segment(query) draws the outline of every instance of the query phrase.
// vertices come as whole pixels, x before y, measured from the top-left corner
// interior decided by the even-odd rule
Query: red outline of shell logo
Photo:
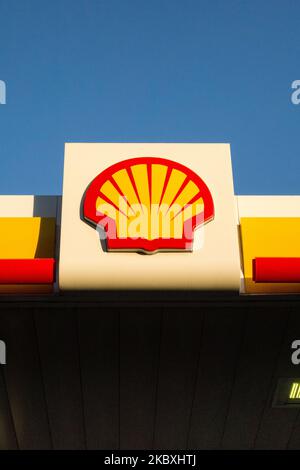
[[[86,222],[100,228],[105,234],[107,251],[130,251],[152,253],[159,251],[192,251],[195,229],[210,221],[214,218],[214,204],[210,191],[202,179],[194,172],[185,166],[165,158],[151,157],[140,157],[121,161],[104,170],[91,182],[86,191],[83,200],[83,217]]]

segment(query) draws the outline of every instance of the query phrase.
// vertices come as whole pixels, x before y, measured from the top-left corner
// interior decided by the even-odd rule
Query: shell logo
[[[97,227],[101,236],[105,238],[107,251],[140,251],[151,254],[160,251],[192,251],[194,234],[196,228],[214,219],[214,206],[211,194],[205,183],[198,175],[182,164],[164,158],[150,157],[139,157],[125,160],[111,166],[99,174],[90,184],[85,193],[83,201],[83,217],[86,222]]]

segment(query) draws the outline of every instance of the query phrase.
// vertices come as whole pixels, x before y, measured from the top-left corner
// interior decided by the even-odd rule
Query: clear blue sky
[[[300,0],[292,0],[67,0],[0,0],[0,79],[7,83],[7,105],[0,105],[0,194],[61,194],[64,142],[227,142],[231,144],[236,194],[300,194],[300,107],[291,103],[291,83],[300,77]]]

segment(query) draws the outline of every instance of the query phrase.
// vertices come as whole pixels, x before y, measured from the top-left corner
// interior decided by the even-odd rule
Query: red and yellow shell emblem
[[[107,251],[142,251],[148,253],[159,251],[192,251],[194,230],[214,218],[214,206],[211,194],[205,183],[198,175],[182,164],[164,158],[146,157],[125,160],[111,166],[98,175],[91,183],[85,193],[83,204],[83,218],[88,222],[100,228],[105,235]]]

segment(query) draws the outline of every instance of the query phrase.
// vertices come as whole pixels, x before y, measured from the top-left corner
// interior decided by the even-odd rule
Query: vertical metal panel
[[[193,397],[202,332],[202,308],[189,306],[184,303],[165,305],[164,307],[160,353],[159,376],[155,422],[154,448],[163,449],[185,449],[187,445],[188,433],[190,422]]]
[[[3,377],[3,373],[0,369],[0,450],[13,450],[18,449],[18,445],[15,432],[14,425],[11,414],[10,405],[8,399],[5,382]],[[1,333],[1,327],[0,330]]]
[[[254,447],[256,435],[263,411],[268,399],[270,386],[274,365],[282,339],[287,320],[285,312],[280,306],[265,302],[264,304],[253,304],[247,306],[247,320],[245,334],[233,387],[232,395],[226,423],[222,445],[223,448],[250,449]]]
[[[20,304],[11,308],[6,308],[2,303],[0,313],[1,334],[2,333],[7,346],[7,364],[4,369],[4,373],[7,390],[18,443],[21,449],[48,449],[52,447],[50,435],[45,396],[40,366],[39,353],[37,345],[37,340],[32,308],[21,308]]]
[[[43,375],[51,434],[54,449],[85,449],[85,432],[83,414],[80,370],[76,312],[66,306],[63,308],[51,307],[36,308],[35,315]]]
[[[119,449],[119,308],[100,303],[93,307],[82,304],[78,306],[78,326],[80,350],[83,399],[87,445],[87,449]]]
[[[130,305],[122,309],[120,316],[120,445],[121,449],[151,449],[153,445],[155,403],[157,383],[157,377],[159,354],[162,308],[157,305]]]
[[[237,361],[243,334],[245,319],[245,312],[240,310],[237,306],[207,305],[203,309],[204,313],[204,319],[203,332],[197,381],[195,391],[188,445],[189,449],[220,449],[227,414]]]
[[[292,448],[297,441],[297,437],[293,434],[299,410],[287,408],[272,408],[272,401],[278,379],[278,377],[292,377],[299,374],[297,372],[298,368],[291,363],[291,344],[293,340],[300,338],[300,310],[287,300],[282,303],[281,307],[277,306],[276,310],[281,308],[283,314],[288,320],[287,328],[282,332],[284,333],[283,340],[278,350],[278,355],[273,364],[272,373],[273,371],[272,381],[270,385],[269,392],[268,401],[265,407],[263,415],[257,431],[257,437],[255,443],[255,448],[260,449],[286,449],[290,443]],[[269,332],[270,336],[274,335],[273,328]]]

